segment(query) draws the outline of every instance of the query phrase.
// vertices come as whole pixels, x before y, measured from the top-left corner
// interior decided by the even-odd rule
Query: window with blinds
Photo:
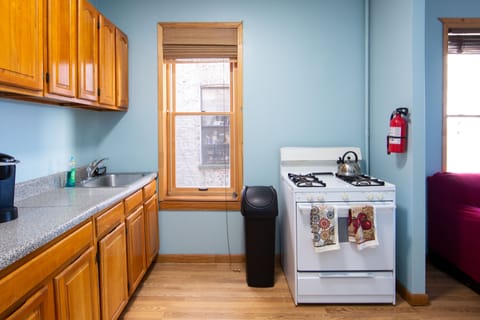
[[[160,208],[175,209],[239,209],[239,195],[243,185],[242,138],[242,54],[241,50],[242,30],[242,23],[159,23],[158,28],[159,104],[159,144]]]
[[[448,54],[480,54],[480,28],[476,29],[448,28]]]
[[[164,59],[214,58],[223,58],[236,59],[238,54],[238,24],[214,23],[213,24],[203,23],[186,24],[174,23],[169,24],[161,23],[162,31],[162,50]]]

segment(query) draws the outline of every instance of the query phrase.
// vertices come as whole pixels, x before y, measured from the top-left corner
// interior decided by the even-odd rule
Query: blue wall
[[[424,87],[425,80],[424,53],[424,27],[425,5],[423,0],[371,0],[370,5],[370,149],[370,163],[372,175],[382,177],[394,183],[397,189],[397,226],[396,230],[397,248],[397,279],[412,293],[425,293],[425,116]],[[410,116],[407,153],[386,155],[386,140],[390,114],[398,107],[409,107]]]
[[[329,146],[352,145],[365,148],[364,98],[365,94],[364,37],[364,2],[357,0],[329,1],[325,0],[297,1],[280,0],[262,1],[168,0],[158,1],[100,0],[99,8],[128,35],[130,67],[130,109],[107,138],[103,139],[100,149],[112,158],[111,164],[115,169],[124,170],[139,168],[151,169],[157,166],[157,23],[169,21],[244,21],[244,185],[279,185],[279,147],[289,145]],[[160,216],[160,253],[200,253],[223,254],[228,252],[226,224],[228,218],[231,253],[243,253],[243,219],[239,212],[181,212],[161,211]]]
[[[130,112],[124,117],[125,127],[119,126],[111,138],[105,140],[102,149],[115,153],[121,143],[134,149],[127,159],[136,160],[138,154],[148,153],[148,162],[156,165],[157,133],[156,119],[157,111],[157,23],[163,21],[244,21],[244,116],[245,184],[275,183],[278,179],[278,147],[285,145],[355,145],[364,148],[364,95],[363,0],[323,1],[205,1],[172,0],[154,1],[104,0],[99,4],[100,9],[129,36],[130,53]],[[135,127],[140,133],[127,129]]]
[[[21,161],[16,170],[16,181],[19,182],[32,179],[67,170],[70,156],[75,155],[78,165],[84,165],[97,156],[97,152],[102,135],[107,134],[109,129],[98,121],[96,112],[44,105],[19,102],[8,100],[0,100],[0,152],[10,154]]]

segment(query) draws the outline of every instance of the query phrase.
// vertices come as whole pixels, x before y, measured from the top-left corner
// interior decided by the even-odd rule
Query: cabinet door
[[[93,101],[97,101],[98,93],[98,11],[86,0],[79,0],[78,3],[78,89],[79,87],[78,97],[82,99]]]
[[[128,268],[129,290],[129,294],[133,293],[145,274],[146,268],[145,243],[145,223],[144,219],[143,206],[140,206],[126,218],[127,232],[127,258]]]
[[[46,320],[55,319],[54,305],[53,290],[51,282],[50,282],[34,293],[31,297],[27,299],[25,303],[12,314],[6,320]]]
[[[58,94],[69,97],[76,97],[76,72],[77,50],[77,0],[48,0],[48,67],[48,93]]]
[[[147,266],[157,257],[159,250],[159,242],[158,209],[158,205],[157,196],[156,194],[144,203],[145,222],[146,236],[146,244]]]
[[[100,78],[99,87],[100,87],[99,102],[105,105],[115,105],[115,30],[115,26],[107,19],[102,15],[100,15],[99,48],[99,74]]]
[[[116,31],[116,106],[126,109],[128,106],[128,43],[128,39],[127,35],[117,28]]]
[[[2,84],[32,90],[39,91],[43,89],[43,43],[44,39],[43,34],[43,0],[11,0],[7,1],[0,1],[0,37],[1,41],[0,58],[0,85]]]
[[[54,279],[57,315],[57,319],[74,320],[92,319],[93,320],[99,319],[99,307],[98,284],[97,267],[95,257],[95,249],[92,247],[66,268],[58,275]]]
[[[125,223],[122,222],[119,226],[104,237],[99,243],[100,265],[99,263],[100,283],[101,311],[101,318],[105,320],[117,319],[121,313],[127,302],[128,298],[126,249]]]

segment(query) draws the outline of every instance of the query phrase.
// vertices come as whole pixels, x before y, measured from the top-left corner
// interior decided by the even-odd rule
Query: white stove
[[[295,303],[395,303],[395,186],[380,179],[363,175],[356,176],[354,181],[345,181],[336,175],[337,159],[350,150],[355,152],[361,161],[360,148],[330,148],[286,147],[280,149],[280,193],[282,225],[282,265]]]

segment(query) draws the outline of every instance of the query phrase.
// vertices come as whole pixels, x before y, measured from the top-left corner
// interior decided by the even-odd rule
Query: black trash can
[[[275,220],[278,213],[277,194],[275,189],[271,186],[245,186],[242,193],[241,212],[244,217],[245,229],[246,251],[246,277],[248,286],[255,287],[270,287],[274,286],[275,260]]]

